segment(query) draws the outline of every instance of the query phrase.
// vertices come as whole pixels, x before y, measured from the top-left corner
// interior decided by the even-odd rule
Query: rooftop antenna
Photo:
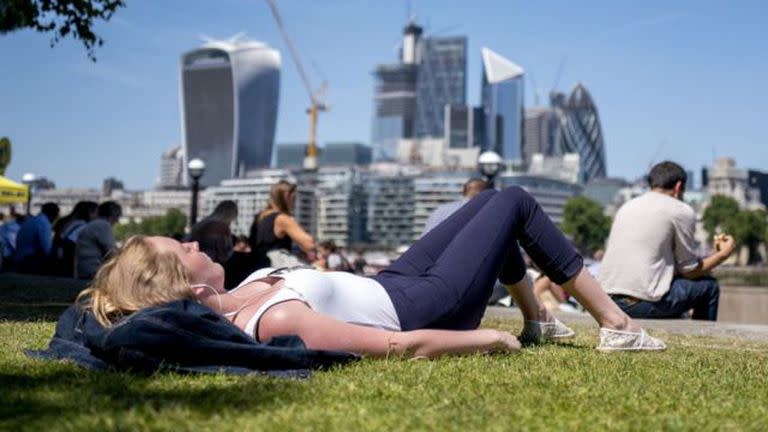
[[[534,97],[534,106],[538,107],[540,102],[540,90],[537,85],[536,82],[534,75],[531,71],[530,73],[529,71],[528,76],[530,79]]]
[[[562,55],[558,67],[555,74],[554,81],[552,87],[552,91],[556,91],[560,81],[563,72],[567,61],[567,55]]]
[[[410,22],[415,18],[412,13],[412,4],[411,0],[406,0],[406,18],[407,22]]]

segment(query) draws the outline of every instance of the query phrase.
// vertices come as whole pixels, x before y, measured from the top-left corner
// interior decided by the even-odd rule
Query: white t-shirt
[[[668,292],[674,275],[694,270],[698,266],[699,258],[695,252],[696,244],[694,237],[696,217],[692,208],[683,202],[662,193],[650,191],[624,204],[616,214],[609,236],[606,252],[600,268],[598,279],[604,290],[609,294],[622,294],[649,301],[657,301]]]
[[[258,339],[257,329],[259,319],[271,306],[289,300],[301,300],[315,311],[348,323],[396,331],[401,329],[399,320],[393,304],[385,289],[374,279],[355,275],[347,272],[326,272],[305,268],[300,268],[277,275],[286,281],[280,290],[260,307],[245,327],[245,331]],[[231,292],[252,281],[269,275],[275,268],[263,268],[253,273]]]

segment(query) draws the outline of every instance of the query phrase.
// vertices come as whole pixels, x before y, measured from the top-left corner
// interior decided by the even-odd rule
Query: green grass
[[[0,430],[236,430],[351,430],[606,430],[768,430],[768,345],[733,340],[669,335],[658,332],[671,346],[667,353],[603,354],[595,352],[596,328],[576,327],[581,335],[568,345],[549,345],[526,350],[516,355],[474,356],[426,361],[368,360],[329,371],[315,373],[311,379],[297,380],[256,377],[158,375],[147,377],[116,373],[94,373],[70,364],[31,360],[22,355],[22,349],[44,347],[53,330],[53,322],[0,322]],[[518,331],[520,321],[492,320],[485,325]]]

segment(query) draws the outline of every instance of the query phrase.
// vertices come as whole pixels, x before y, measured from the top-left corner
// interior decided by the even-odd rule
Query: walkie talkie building
[[[188,160],[199,158],[205,162],[207,168],[200,182],[204,185],[216,185],[222,180],[242,176],[249,170],[268,167],[271,161],[277,116],[281,59],[279,52],[260,42],[236,39],[227,41],[211,41],[199,48],[183,54],[181,60],[181,106],[185,172]]]

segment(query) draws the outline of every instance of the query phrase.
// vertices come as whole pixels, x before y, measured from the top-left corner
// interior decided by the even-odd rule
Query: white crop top
[[[359,276],[345,272],[323,272],[313,269],[301,268],[277,275],[286,281],[281,288],[257,310],[244,329],[246,333],[252,335],[258,340],[258,324],[260,319],[269,308],[279,303],[291,300],[302,301],[315,311],[348,323],[396,331],[400,330],[400,323],[392,301],[383,287],[375,279]],[[230,292],[234,293],[239,288],[253,281],[268,276],[275,268],[263,268],[253,273]]]

